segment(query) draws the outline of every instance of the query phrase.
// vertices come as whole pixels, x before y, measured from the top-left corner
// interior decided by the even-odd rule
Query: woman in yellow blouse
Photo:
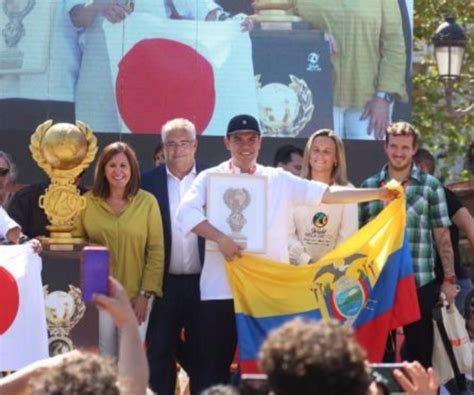
[[[140,326],[143,339],[146,332],[148,313],[151,306],[151,296],[162,296],[162,281],[164,266],[164,250],[161,217],[157,201],[153,195],[139,188],[140,182],[139,166],[134,151],[124,142],[115,142],[104,148],[97,163],[92,191],[85,194],[87,205],[81,215],[80,232],[89,242],[106,246],[110,252],[110,272],[126,289]],[[107,315],[99,313],[99,348],[102,354],[117,355],[117,329]]]

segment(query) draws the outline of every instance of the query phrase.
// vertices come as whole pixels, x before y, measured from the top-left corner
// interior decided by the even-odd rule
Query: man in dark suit
[[[158,201],[162,217],[165,246],[165,271],[163,283],[163,297],[155,300],[150,317],[147,334],[148,358],[150,369],[150,388],[161,395],[174,395],[176,380],[176,360],[178,347],[183,352],[178,355],[190,378],[192,395],[200,387],[198,383],[199,353],[197,334],[197,324],[199,317],[200,295],[199,285],[200,275],[204,254],[204,240],[191,233],[187,235],[182,234],[175,221],[175,214],[182,197],[191,185],[201,167],[195,163],[195,155],[197,144],[195,127],[190,121],[183,119],[174,119],[163,125],[161,133],[164,147],[165,164],[158,167],[142,175],[142,188],[154,194]],[[184,328],[185,340],[182,344],[180,336]]]

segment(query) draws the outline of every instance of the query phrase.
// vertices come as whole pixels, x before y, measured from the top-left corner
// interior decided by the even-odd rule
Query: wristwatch
[[[391,104],[394,100],[394,95],[390,93],[383,91],[377,91],[375,94],[375,96],[382,99],[388,103]]]
[[[146,299],[150,299],[153,295],[154,297],[154,292],[150,291],[141,290],[140,293],[140,295],[144,296]]]

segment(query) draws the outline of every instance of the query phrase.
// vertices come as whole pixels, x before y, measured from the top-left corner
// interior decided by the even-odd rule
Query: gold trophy
[[[97,140],[92,131],[87,125],[77,120],[77,125],[66,123],[53,124],[52,120],[48,120],[37,127],[31,138],[30,150],[35,161],[50,176],[51,182],[45,194],[40,196],[39,205],[45,212],[50,223],[47,227],[51,237],[42,239],[45,244],[49,244],[50,250],[74,250],[73,245],[83,243],[83,239],[73,237],[72,233],[77,218],[81,210],[85,208],[86,201],[75,184],[77,178],[89,165],[94,159],[97,152]]]
[[[302,18],[298,16],[294,15],[293,10],[296,4],[296,0],[255,0],[253,4],[256,14],[252,16],[252,19],[259,22],[298,22],[302,20]]]

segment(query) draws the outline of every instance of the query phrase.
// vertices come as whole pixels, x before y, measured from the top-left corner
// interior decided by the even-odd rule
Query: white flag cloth
[[[142,13],[133,13],[121,24],[104,23],[103,27],[110,64],[112,82],[114,86],[117,109],[121,122],[122,132],[145,133],[157,133],[164,122],[177,117],[187,118],[195,123],[198,133],[209,135],[224,135],[228,122],[234,115],[244,113],[258,116],[257,98],[252,59],[252,49],[249,33],[241,31],[240,21],[212,22],[162,19]]]
[[[40,257],[34,253],[30,245],[21,245],[19,246],[0,246],[0,371],[18,370],[35,361],[48,357],[48,342],[44,300],[41,277],[42,262]]]

